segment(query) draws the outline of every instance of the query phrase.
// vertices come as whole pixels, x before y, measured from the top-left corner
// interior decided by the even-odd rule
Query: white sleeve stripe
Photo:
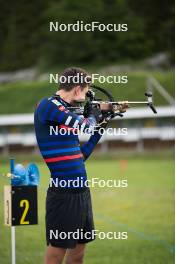
[[[93,131],[94,127],[92,126],[90,126],[88,131],[91,132]]]
[[[63,105],[61,103],[56,100],[52,100],[52,102],[58,106]]]
[[[70,122],[72,118],[72,116],[68,116],[67,121],[66,119],[65,125],[69,125]]]
[[[74,123],[73,128],[76,128],[78,126],[79,120],[76,120]]]
[[[86,125],[86,123],[84,122],[81,127],[81,130],[85,130],[84,129]]]

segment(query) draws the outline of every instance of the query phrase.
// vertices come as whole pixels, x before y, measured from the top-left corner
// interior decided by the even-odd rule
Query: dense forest
[[[0,20],[1,24],[0,33],[0,71],[10,71],[34,66],[44,64],[48,67],[69,63],[80,63],[96,64],[121,61],[126,60],[138,60],[152,55],[159,52],[165,51],[169,52],[172,63],[175,61],[175,1],[171,0],[167,1],[161,0],[93,0],[84,1],[76,0],[41,0],[29,1],[25,0],[13,1],[12,0],[6,1],[0,0]],[[61,23],[75,23],[79,20],[88,23],[95,21],[105,24],[111,23],[120,24],[128,24],[128,32],[110,32],[106,31],[102,32],[97,31],[91,32],[76,32],[72,31],[60,32],[49,32],[49,21],[57,21]]]

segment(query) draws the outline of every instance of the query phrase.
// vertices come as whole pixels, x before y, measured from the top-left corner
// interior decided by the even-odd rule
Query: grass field
[[[95,160],[91,159],[87,162],[87,167],[89,178],[95,177],[99,177],[103,179],[128,179],[128,188],[92,188],[92,195],[94,214],[96,229],[104,231],[128,232],[128,240],[98,240],[89,244],[87,250],[85,258],[85,264],[146,264],[171,264],[175,263],[175,164],[172,157],[164,159],[156,157],[152,159],[136,158],[130,158],[127,162],[127,166],[122,169],[121,164],[118,159]],[[41,183],[39,189],[39,225],[35,226],[21,227],[16,227],[17,245],[17,264],[38,264],[43,263],[43,258],[45,246],[44,215],[46,188],[48,184],[49,173],[44,163],[38,162],[41,174]],[[10,228],[3,226],[2,204],[3,190],[3,185],[8,183],[7,179],[0,177],[0,194],[1,195],[0,204],[0,264],[10,264]],[[1,174],[9,170],[7,162],[0,167]]]

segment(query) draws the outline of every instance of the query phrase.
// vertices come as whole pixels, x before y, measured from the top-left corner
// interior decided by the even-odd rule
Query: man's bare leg
[[[48,264],[61,264],[64,258],[66,251],[66,249],[57,247],[53,247],[50,245],[48,246],[47,246],[45,258],[45,262],[43,263]]]
[[[82,264],[83,262],[84,255],[85,251],[85,246],[87,245],[83,244],[77,244],[77,246],[73,249],[67,249],[66,256],[66,264]]]

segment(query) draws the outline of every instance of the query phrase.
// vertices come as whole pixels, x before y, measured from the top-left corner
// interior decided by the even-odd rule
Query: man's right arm
[[[52,121],[57,123],[60,125],[67,126],[67,127],[76,129],[77,128],[88,134],[92,132],[94,128],[97,124],[96,118],[92,115],[91,115],[87,118],[81,117],[73,113],[66,108],[58,101],[53,99],[54,100],[50,100],[46,98],[40,102],[38,106],[38,110],[39,118],[42,123],[47,123],[45,122]]]

